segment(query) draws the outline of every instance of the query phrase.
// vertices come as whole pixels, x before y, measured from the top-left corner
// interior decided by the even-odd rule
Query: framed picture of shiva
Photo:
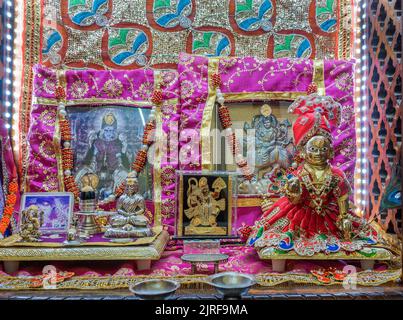
[[[144,125],[150,111],[143,108],[116,106],[87,107],[81,106],[67,107],[67,112],[70,122],[73,135],[72,147],[75,152],[75,164],[73,172],[77,185],[81,187],[88,184],[96,190],[99,200],[107,199],[126,178],[135,155],[142,145],[142,137]],[[147,198],[152,197],[147,190],[149,182],[144,174],[139,177],[143,189],[141,193]]]

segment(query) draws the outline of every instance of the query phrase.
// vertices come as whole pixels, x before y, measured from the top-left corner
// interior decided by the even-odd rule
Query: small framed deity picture
[[[180,171],[177,176],[178,180],[177,186],[178,202],[177,229],[177,236],[185,238],[213,238],[228,237],[232,235],[233,215],[233,181],[235,176],[228,173],[222,172],[201,173]]]
[[[41,220],[41,226],[39,230],[43,234],[60,234],[67,233],[73,210],[74,202],[74,195],[69,192],[33,192],[31,193],[23,193],[21,200],[21,204],[19,220],[19,229],[21,229],[21,224],[24,216],[24,212],[30,211],[35,215],[39,216]]]

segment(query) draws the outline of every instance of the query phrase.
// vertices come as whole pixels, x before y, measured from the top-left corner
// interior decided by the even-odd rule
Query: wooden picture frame
[[[213,238],[230,237],[232,233],[233,216],[233,193],[234,177],[232,173],[218,172],[202,173],[182,171],[178,173],[177,185],[178,203],[177,226],[177,236],[188,238]]]

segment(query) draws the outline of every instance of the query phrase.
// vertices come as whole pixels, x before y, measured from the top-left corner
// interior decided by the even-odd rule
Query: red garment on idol
[[[270,209],[263,213],[262,220],[265,231],[271,229],[278,232],[283,233],[290,231],[296,235],[300,235],[306,238],[311,238],[318,234],[333,235],[339,238],[340,232],[336,224],[339,214],[338,198],[349,195],[350,189],[349,184],[343,172],[339,169],[330,165],[327,170],[323,175],[320,182],[324,185],[320,187],[313,185],[314,179],[312,175],[304,166],[300,166],[294,174],[300,181],[301,188],[302,192],[299,203],[294,204],[285,196],[279,199]]]

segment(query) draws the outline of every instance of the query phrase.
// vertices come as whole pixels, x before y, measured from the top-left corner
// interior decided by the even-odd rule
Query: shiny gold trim
[[[68,289],[81,290],[102,290],[125,289],[141,281],[153,279],[169,279],[177,281],[181,284],[181,288],[204,289],[212,289],[208,282],[208,276],[203,274],[193,275],[152,275],[118,276],[74,276],[56,285],[56,290],[64,290]],[[255,275],[257,285],[263,287],[272,287],[289,282],[302,285],[324,285],[315,276],[310,273],[304,273],[289,272],[285,273],[261,273]],[[380,271],[360,271],[356,273],[357,286],[379,286],[386,283],[398,280],[402,272],[401,268],[393,268]],[[39,276],[20,277],[16,276],[0,276],[0,290],[43,290],[43,288],[32,288],[32,280],[41,277]],[[262,292],[259,287],[250,288],[250,294],[258,294]],[[333,281],[327,285],[342,286],[344,282],[338,281]]]
[[[353,19],[352,14],[353,7],[351,4],[351,0],[340,0],[339,19],[338,17],[339,23],[339,27],[337,41],[338,41],[337,45],[338,49],[337,56],[338,59],[351,59],[352,35],[352,23]]]
[[[257,283],[261,286],[274,286],[289,282],[292,282],[298,284],[305,284],[324,285],[322,282],[318,281],[316,277],[309,273],[308,274],[298,273],[270,273],[266,274],[255,275]],[[357,285],[364,286],[378,286],[384,284],[388,282],[396,281],[400,276],[402,269],[390,269],[392,270],[378,271],[361,271],[356,273]],[[336,285],[340,286],[344,283],[341,281],[334,281],[329,284],[332,285]],[[250,293],[252,294],[252,289],[251,288]]]
[[[209,58],[208,63],[208,95],[205,106],[204,108],[200,133],[201,158],[202,170],[212,170],[212,165],[211,142],[210,136],[211,128],[211,124],[216,97],[216,89],[213,84],[211,75],[218,72],[219,58]]]
[[[183,234],[183,176],[184,175],[180,174],[179,189],[179,206],[178,223],[177,230],[178,236],[182,236]]]
[[[18,134],[20,145],[13,149],[18,168],[22,173],[22,186],[27,187],[28,183],[29,152],[29,148],[27,138],[30,125],[30,117],[33,93],[32,89],[34,80],[33,75],[33,66],[39,62],[41,54],[41,50],[40,46],[41,42],[41,8],[42,2],[30,0],[25,2],[25,12],[17,12],[20,19],[18,23],[23,24],[24,33],[21,37],[24,42],[22,57],[18,62],[23,63],[21,68],[22,72],[20,94],[20,102],[14,102],[14,113],[18,114],[19,118],[19,125],[17,131],[12,129],[12,135]],[[29,192],[29,187],[22,191]],[[13,125],[16,121],[13,118]],[[21,164],[19,160],[21,158]]]
[[[163,144],[165,140],[163,136],[162,117],[161,106],[157,105],[155,110],[156,126],[154,149],[155,154],[154,158],[153,169],[154,174],[153,176],[154,182],[153,180],[154,198],[153,200],[154,204],[154,225],[160,226],[162,224],[161,209],[162,194],[161,185],[161,165],[163,154]],[[154,90],[159,89],[162,82],[161,74],[157,69],[154,73]]]
[[[231,235],[232,233],[232,226],[233,202],[233,183],[232,176],[228,176],[228,228],[227,235]]]
[[[147,260],[158,260],[160,257],[169,239],[169,235],[166,231],[162,231],[154,242],[149,245],[139,246],[124,246],[120,245],[115,247],[109,246],[110,247],[100,246],[51,248],[25,247],[0,247],[0,261],[38,261],[61,260]]]
[[[223,93],[224,98],[228,102],[242,101],[263,100],[288,100],[292,101],[299,97],[307,94],[307,92],[297,92],[299,91],[291,92],[292,91],[284,92],[276,92],[264,91],[262,92],[252,92],[230,93]]]
[[[112,104],[121,105],[136,106],[143,107],[147,106],[152,107],[152,103],[145,101],[128,100],[122,99],[109,99],[88,98],[88,99],[66,100],[66,106],[84,105],[99,104]],[[58,100],[54,99],[43,98],[37,97],[33,97],[33,104],[46,105],[53,105],[58,106]],[[171,99],[164,100],[164,103],[169,104],[173,104],[177,105],[179,100],[175,98]]]
[[[398,259],[391,251],[384,248],[373,248],[377,250],[377,254],[371,257],[367,257],[357,252],[350,252],[347,254],[342,251],[327,254],[323,253],[318,253],[312,256],[300,256],[294,251],[282,254],[278,253],[275,253],[270,250],[267,252],[265,252],[266,248],[264,248],[258,251],[259,258],[263,260],[280,260],[284,259],[289,260],[384,260],[388,261]],[[367,248],[374,247],[372,246]]]
[[[0,241],[0,247],[26,247],[49,248],[55,248],[78,247],[95,246],[110,247],[129,246],[146,245],[152,243],[159,235],[162,231],[162,226],[156,226],[152,228],[154,235],[150,237],[139,238],[132,242],[123,243],[113,242],[83,242],[76,245],[67,245],[62,243],[48,242],[18,242],[22,239],[18,236],[12,241],[6,242]]]
[[[262,203],[262,198],[258,197],[254,198],[250,197],[251,198],[239,198],[238,196],[237,202],[237,206],[238,208],[249,207],[260,207]]]
[[[316,84],[317,86],[317,93],[320,95],[326,95],[325,83],[324,76],[324,60],[314,60],[313,63],[313,71],[312,82]]]

